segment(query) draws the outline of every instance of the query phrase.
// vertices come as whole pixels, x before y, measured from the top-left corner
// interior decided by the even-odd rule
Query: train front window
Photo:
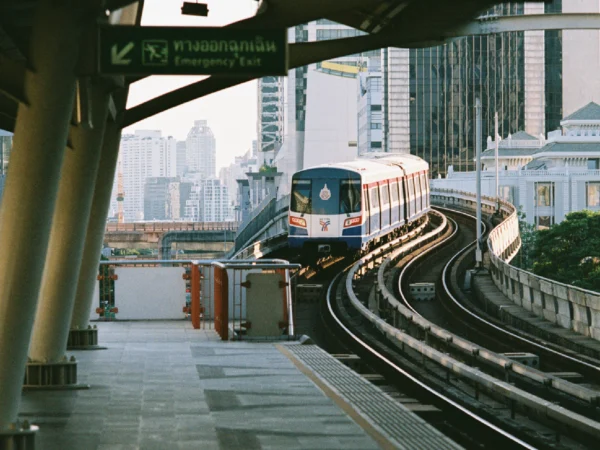
[[[361,180],[341,180],[340,187],[340,214],[347,214],[356,213],[361,211]]]
[[[291,203],[291,208],[292,212],[304,214],[311,214],[311,180],[293,180],[292,184]]]

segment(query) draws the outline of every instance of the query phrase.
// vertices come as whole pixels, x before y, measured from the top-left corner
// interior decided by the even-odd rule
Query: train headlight
[[[290,224],[296,226],[306,228],[307,224],[305,219],[298,217],[290,217]]]
[[[361,224],[362,220],[362,217],[360,216],[357,217],[349,218],[344,221],[344,228],[346,228],[354,226]]]

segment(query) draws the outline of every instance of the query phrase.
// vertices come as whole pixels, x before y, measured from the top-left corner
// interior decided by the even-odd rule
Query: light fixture
[[[203,3],[198,3],[184,2],[181,11],[183,15],[207,16],[209,11],[207,4]]]

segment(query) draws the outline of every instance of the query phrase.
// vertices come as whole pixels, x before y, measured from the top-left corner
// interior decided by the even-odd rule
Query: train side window
[[[355,213],[361,211],[361,180],[341,180],[340,187],[340,213],[343,214]]]
[[[398,197],[398,184],[399,183],[395,182],[391,184],[390,183],[390,188],[392,200],[393,203],[397,203],[399,198]]]
[[[399,198],[401,203],[404,203],[404,191],[403,182],[399,182],[398,184],[399,192]]]
[[[381,190],[382,207],[389,204],[389,190],[388,185],[387,183],[380,186]]]
[[[420,176],[421,185],[423,202],[422,203],[422,207],[425,208],[428,206],[427,201],[427,184],[426,180],[425,173],[421,173]]]
[[[380,205],[379,204],[379,200],[378,189],[379,188],[375,187],[370,190],[370,200],[371,208],[378,209]]]

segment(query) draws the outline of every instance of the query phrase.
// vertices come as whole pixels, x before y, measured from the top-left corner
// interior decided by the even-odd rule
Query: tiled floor
[[[37,448],[48,450],[219,449],[368,449],[379,448],[374,440],[347,415],[271,343],[221,342],[212,331],[193,330],[188,321],[166,322],[117,322],[99,323],[99,340],[108,350],[68,352],[78,359],[78,381],[92,386],[87,390],[63,391],[24,391],[20,417],[40,426]]]

